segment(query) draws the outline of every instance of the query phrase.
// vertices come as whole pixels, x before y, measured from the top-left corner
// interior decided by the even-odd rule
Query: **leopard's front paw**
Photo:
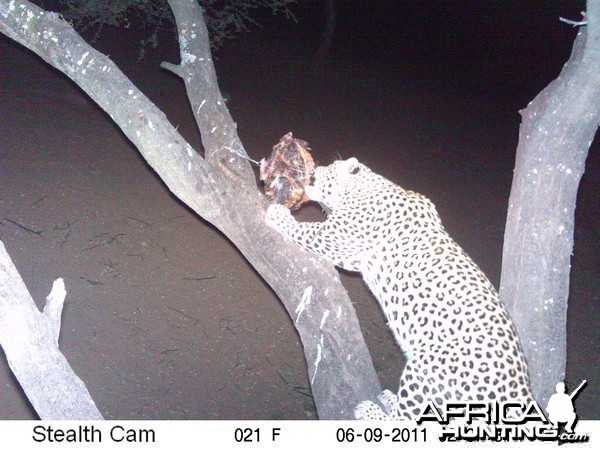
[[[386,413],[391,416],[397,412],[398,406],[398,396],[392,392],[388,390],[384,390],[379,394],[378,399],[383,406]]]
[[[278,204],[272,204],[268,207],[265,219],[267,225],[276,230],[281,232],[285,229],[284,225],[288,222],[293,219],[289,209],[282,205]]]

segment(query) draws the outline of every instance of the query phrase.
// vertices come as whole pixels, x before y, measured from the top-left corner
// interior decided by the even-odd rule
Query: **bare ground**
[[[0,236],[38,305],[42,305],[55,277],[64,277],[68,291],[60,345],[78,375],[83,379],[106,419],[315,419],[301,344],[285,311],[268,287],[223,236],[173,197],[110,120],[70,82],[23,49],[0,38]],[[221,83],[231,96],[230,108],[250,156],[260,160],[288,130],[311,143],[316,161],[326,164],[338,156],[355,156],[404,187],[422,192],[433,200],[450,232],[498,286],[504,223],[518,129],[517,104],[485,90],[474,92],[409,73],[341,63],[316,64],[307,59],[250,57],[243,41],[235,50],[224,51],[217,63]],[[600,296],[597,187],[599,159],[595,143],[582,184],[577,211],[576,242],[570,300],[568,382],[576,386],[583,377],[590,382],[575,404],[581,419],[599,419],[597,404],[600,397],[598,312],[595,303]],[[165,55],[153,54],[139,64],[127,63],[122,68],[169,117],[196,148],[200,148],[181,82],[156,66]],[[342,275],[353,299],[384,388],[396,389],[402,361],[375,302],[358,276]],[[0,358],[0,419],[27,419],[35,417],[4,359]]]

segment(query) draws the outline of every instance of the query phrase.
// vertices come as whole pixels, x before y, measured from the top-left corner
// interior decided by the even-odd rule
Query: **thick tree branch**
[[[233,242],[282,300],[298,331],[304,347],[313,394],[319,417],[323,419],[352,418],[352,409],[359,401],[374,398],[380,391],[379,383],[350,301],[332,265],[285,242],[279,234],[266,227],[264,220],[266,201],[258,191],[246,161],[242,157],[245,153],[218,90],[207,39],[203,31],[201,11],[196,1],[173,2],[176,7],[196,9],[188,11],[195,24],[179,23],[180,39],[186,42],[181,51],[184,64],[180,65],[202,133],[203,144],[210,165],[194,151],[169,123],[164,115],[130,82],[108,58],[92,49],[57,14],[47,13],[28,2],[1,0],[0,5],[0,31],[34,51],[46,61],[69,76],[105,110],[135,145],[149,164],[159,175],[171,191],[201,216],[215,225]],[[189,45],[190,40],[207,40],[196,47]],[[300,303],[306,307],[299,319],[296,311]]]
[[[520,335],[529,364],[533,393],[540,404],[546,404],[557,382],[564,380],[566,361],[566,319],[571,255],[573,247],[574,214],[578,185],[585,168],[586,157],[600,121],[600,42],[598,30],[600,19],[600,0],[590,0],[586,14],[588,25],[580,29],[569,60],[558,77],[532,101],[522,113],[523,119],[521,127],[505,234],[500,295],[510,310]]]

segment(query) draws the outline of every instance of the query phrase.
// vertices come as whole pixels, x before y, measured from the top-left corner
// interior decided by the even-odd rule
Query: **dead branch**
[[[56,280],[50,293],[47,298],[43,313],[38,310],[25,285],[4,246],[0,240],[0,343],[6,355],[9,365],[39,416],[43,420],[88,419],[103,419],[82,380],[76,375],[59,349],[58,343],[63,305],[66,294],[63,279]]]

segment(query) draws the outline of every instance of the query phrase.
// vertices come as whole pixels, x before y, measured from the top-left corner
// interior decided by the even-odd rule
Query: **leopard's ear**
[[[345,162],[344,166],[348,173],[352,174],[356,174],[359,170],[359,163],[357,159],[353,157],[345,161]]]

